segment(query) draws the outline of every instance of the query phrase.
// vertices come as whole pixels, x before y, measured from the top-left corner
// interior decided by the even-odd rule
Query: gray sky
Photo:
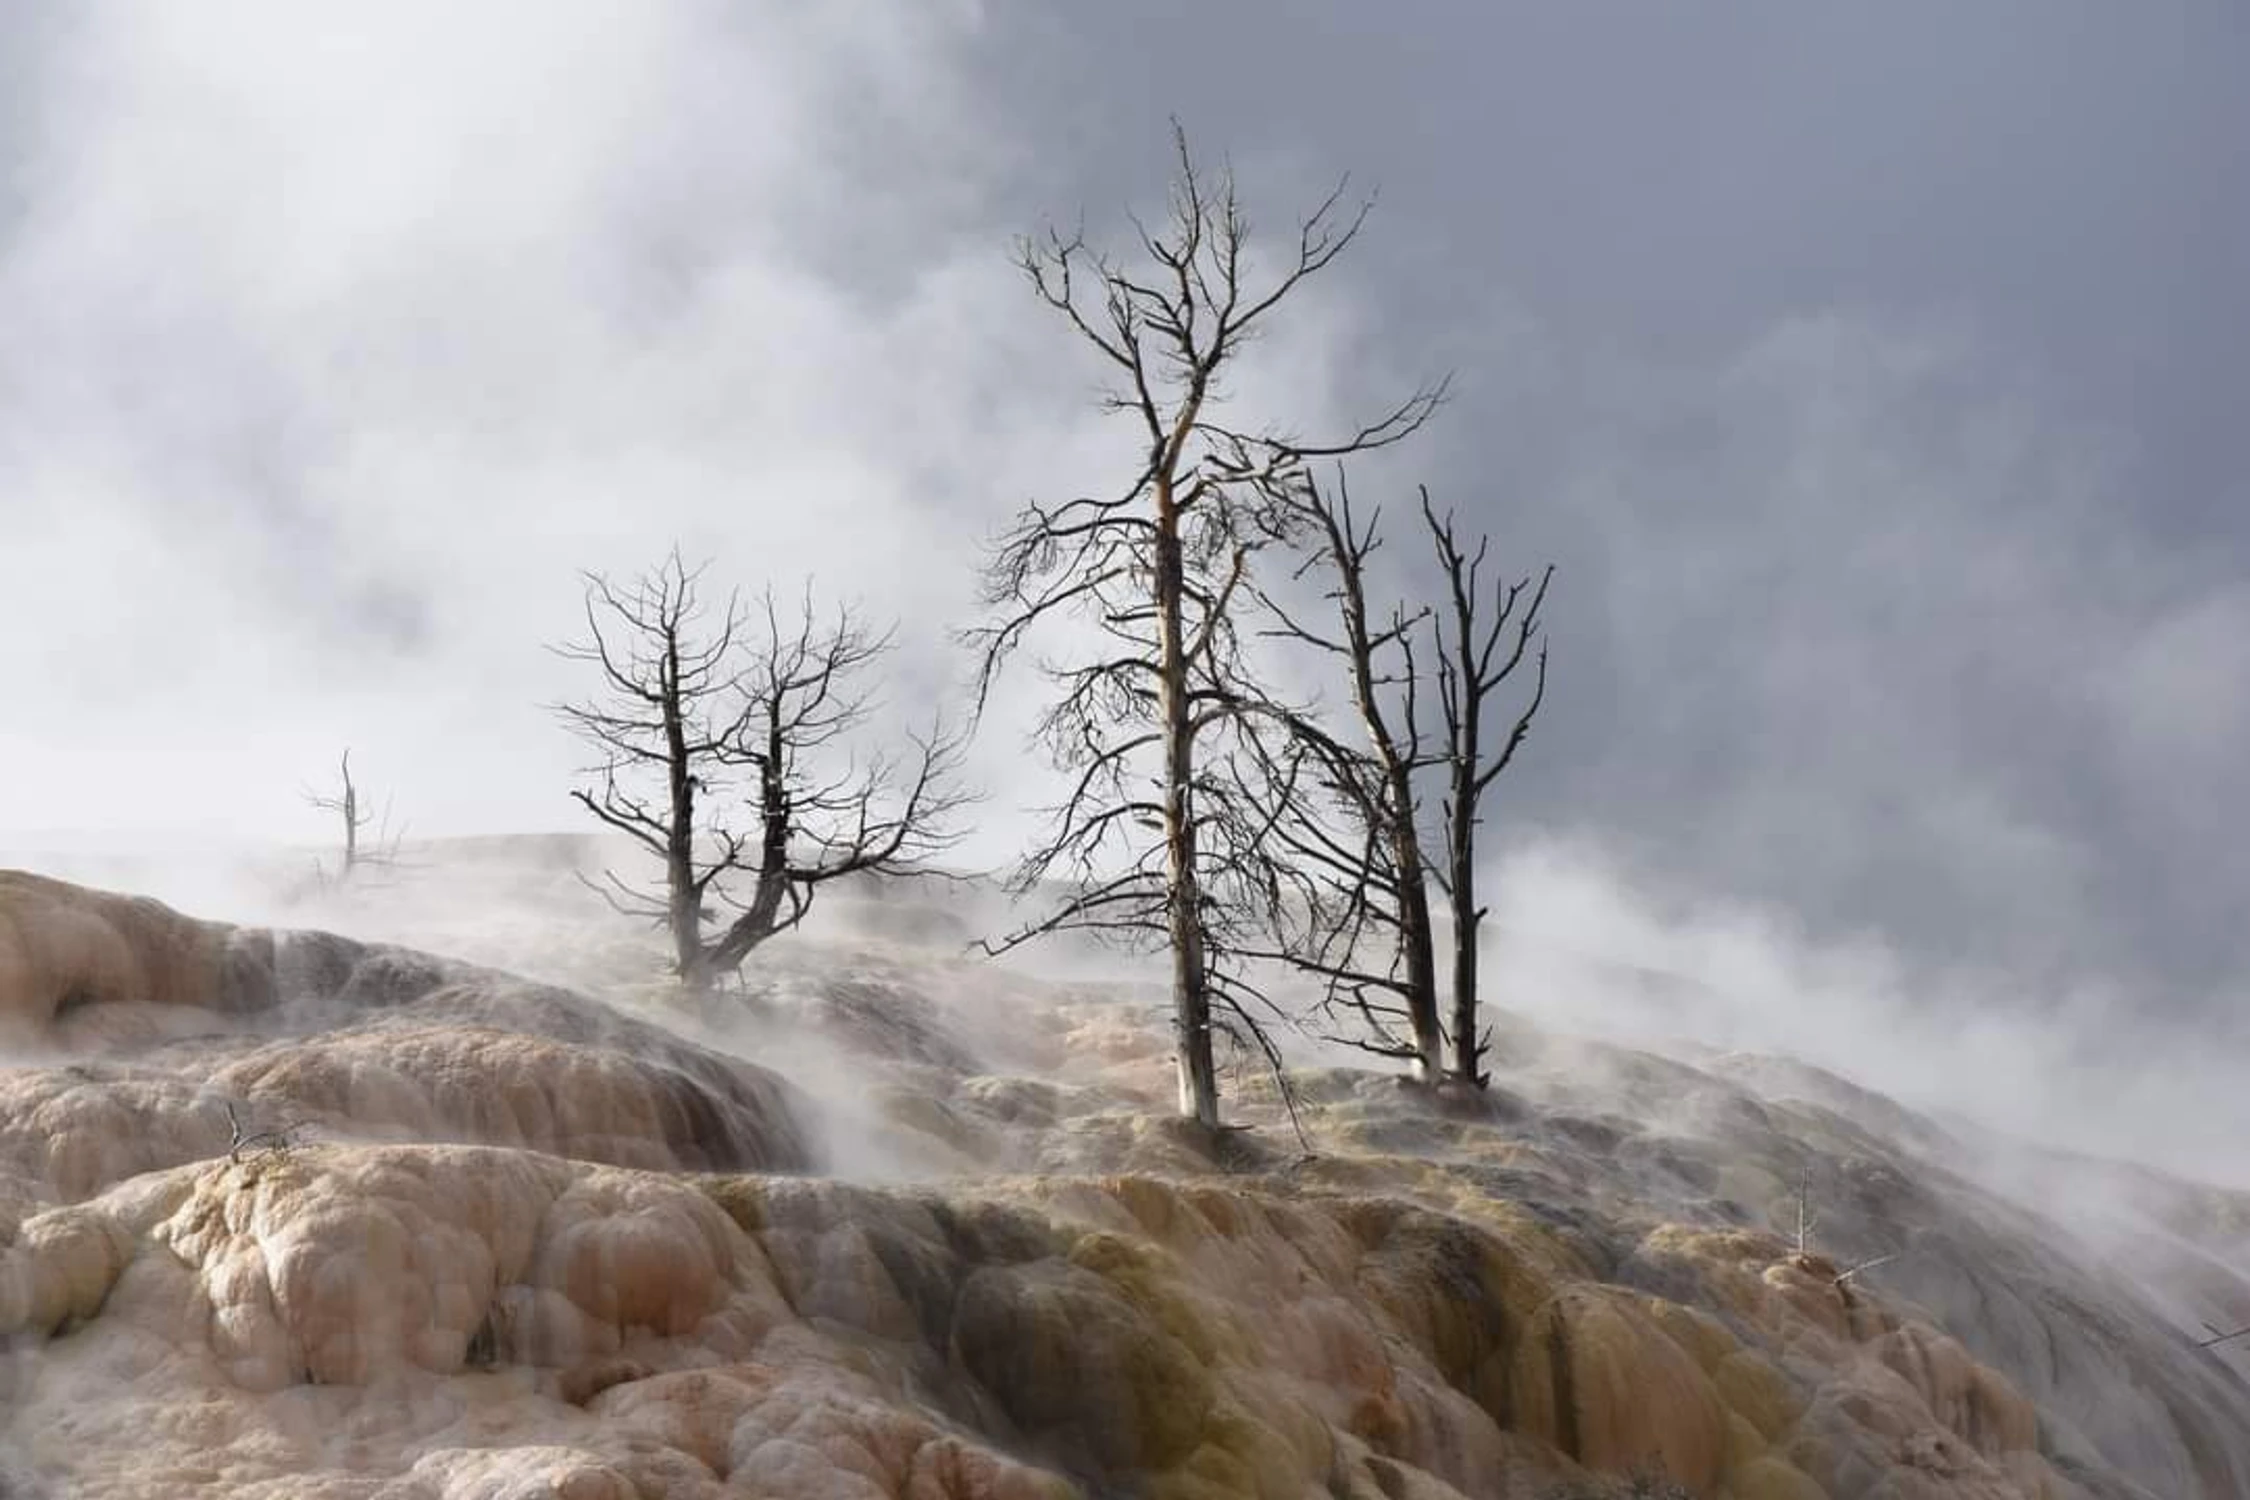
[[[905,621],[907,698],[944,681],[977,540],[1027,495],[1075,491],[1117,451],[1085,400],[1094,376],[1009,272],[1007,237],[1083,207],[1097,227],[1161,190],[1167,113],[1236,161],[1260,220],[1276,227],[1341,169],[1383,190],[1369,236],[1259,359],[1263,398],[1317,417],[1452,367],[1459,398],[1398,468],[1487,523],[1519,566],[1558,562],[1551,706],[1494,823],[1499,836],[1582,852],[1659,906],[1739,901],[1799,941],[1879,944],[1909,966],[1992,972],[2029,997],[2107,987],[2178,1015],[2225,1012],[2250,974],[2250,521],[2242,430],[2250,324],[2250,19],[2233,2],[1879,7],[1265,3],[414,4],[152,3],[8,6],[0,27],[0,831],[163,827],[180,836],[317,838],[295,791],[345,743],[423,833],[566,827],[573,748],[536,706],[571,686],[539,646],[573,628],[577,566],[638,567],[676,538],[746,585],[819,579]],[[1004,728],[984,748],[1003,828],[1025,779]]]

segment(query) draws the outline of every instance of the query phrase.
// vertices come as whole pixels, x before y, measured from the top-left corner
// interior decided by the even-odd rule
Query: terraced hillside
[[[2250,1201],[2151,1174],[1974,1142],[1835,1078],[1770,1057],[1670,1058],[1510,1027],[1489,1096],[1444,1100],[1315,1056],[1299,1072],[1304,1145],[1256,1077],[1236,1086],[1245,1131],[1213,1146],[1173,1124],[1163,1012],[1131,984],[1041,979],[963,960],[940,919],[901,913],[883,933],[781,944],[740,993],[681,1010],[631,940],[570,951],[576,990],[379,943],[195,921],[151,901],[0,874],[0,1492],[11,1496],[622,1497],[1546,1497],[1682,1493],[1706,1500],[2220,1500],[2250,1494],[2250,1383],[2183,1329],[2250,1310]],[[2100,1183],[2105,1219],[2048,1212],[2054,1183]],[[1800,1191],[1818,1218],[1803,1254],[1787,1235]],[[525,926],[501,935],[529,957],[565,949]]]

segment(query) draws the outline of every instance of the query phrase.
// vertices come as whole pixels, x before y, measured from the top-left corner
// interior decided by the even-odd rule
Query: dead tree
[[[699,987],[707,982],[704,935],[709,887],[725,872],[728,842],[714,825],[723,854],[708,862],[697,855],[698,815],[723,749],[741,732],[741,708],[732,701],[737,645],[746,623],[739,599],[731,594],[715,623],[709,618],[698,589],[708,564],[689,569],[676,549],[657,568],[621,587],[599,574],[584,574],[587,639],[554,648],[560,656],[599,667],[603,696],[598,700],[556,706],[569,728],[603,756],[586,774],[599,782],[570,794],[601,822],[627,836],[664,863],[662,894],[649,894],[605,870],[605,897],[622,911],[660,921],[669,932],[676,970],[684,983]]]
[[[803,922],[820,887],[854,875],[934,874],[933,859],[959,841],[951,819],[970,799],[959,783],[964,741],[939,725],[909,739],[909,755],[880,752],[837,765],[831,752],[865,725],[873,706],[870,693],[855,681],[893,648],[894,631],[876,632],[845,608],[822,624],[808,591],[796,622],[785,625],[769,593],[764,600],[764,635],[737,687],[749,707],[740,732],[721,752],[724,765],[753,774],[758,838],[754,850],[725,843],[725,854],[754,877],[751,893],[710,949],[708,964],[716,972],[733,971],[760,943]]]
[[[1902,1259],[1909,1252],[1902,1250],[1883,1254],[1840,1267],[1832,1260],[1815,1252],[1812,1247],[1813,1232],[1818,1226],[1819,1218],[1811,1209],[1811,1191],[1809,1182],[1801,1178],[1794,1194],[1795,1223],[1791,1261],[1798,1269],[1828,1275],[1831,1287],[1843,1290],[1856,1278]]]
[[[291,1121],[269,1130],[247,1131],[231,1102],[225,1102],[223,1108],[229,1127],[228,1159],[233,1165],[258,1160],[264,1157],[285,1156],[300,1143],[298,1138],[309,1128],[300,1122]]]
[[[1453,946],[1451,1079],[1481,1089],[1489,1080],[1481,1065],[1490,1039],[1480,1020],[1478,928],[1488,911],[1478,901],[1476,882],[1477,835],[1483,798],[1523,745],[1545,696],[1548,657],[1540,616],[1554,570],[1550,564],[1534,582],[1487,576],[1490,536],[1480,537],[1472,550],[1462,546],[1452,513],[1439,517],[1424,486],[1420,492],[1422,513],[1446,581],[1446,598],[1432,627],[1444,745],[1440,753],[1446,784],[1442,807],[1446,859],[1435,875],[1450,904]],[[1525,664],[1534,639],[1538,639],[1533,687],[1495,750],[1486,739],[1487,714]]]
[[[1425,613],[1395,605],[1379,616],[1369,600],[1368,564],[1381,546],[1380,509],[1362,519],[1354,510],[1341,470],[1332,492],[1308,478],[1289,498],[1288,516],[1307,539],[1308,555],[1296,577],[1319,577],[1333,620],[1321,626],[1269,593],[1259,597],[1275,623],[1268,632],[1342,666],[1358,734],[1332,735],[1307,714],[1293,714],[1287,770],[1267,773],[1283,812],[1274,835],[1291,857],[1284,873],[1289,897],[1272,908],[1286,918],[1274,957],[1324,982],[1327,1009],[1353,1012],[1364,1034],[1340,1038],[1371,1052],[1410,1061],[1419,1080],[1435,1083],[1444,1069],[1444,1048],[1428,870],[1419,823],[1418,773],[1425,768],[1415,633]]]
[[[1026,506],[992,548],[983,577],[991,622],[969,635],[980,653],[979,712],[1002,665],[1033,631],[1071,618],[1094,628],[1102,643],[1079,661],[1045,666],[1057,694],[1035,731],[1070,782],[1047,833],[1019,864],[1012,884],[1022,893],[1059,881],[1066,891],[1048,914],[990,946],[997,952],[1064,931],[1170,949],[1180,1112],[1212,1130],[1220,1125],[1213,1029],[1222,1025],[1272,1050],[1250,1009],[1257,992],[1229,958],[1244,900],[1272,887],[1263,830],[1272,814],[1233,794],[1223,763],[1240,753],[1267,698],[1245,661],[1235,620],[1257,551],[1276,526],[1276,499],[1311,460],[1399,442],[1423,424],[1443,394],[1428,387],[1362,430],[1327,444],[1306,444],[1277,429],[1248,430],[1222,421],[1220,385],[1242,350],[1301,284],[1330,265],[1359,234],[1369,205],[1346,206],[1342,184],[1304,218],[1270,278],[1256,277],[1245,255],[1251,236],[1229,171],[1206,175],[1175,125],[1176,172],[1165,224],[1136,227],[1135,254],[1120,262],[1056,231],[1020,246],[1019,263],[1039,298],[1062,317],[1111,377],[1103,407],[1133,423],[1140,456],[1129,479],[1108,493]]]
[[[858,680],[890,650],[890,634],[872,632],[847,608],[823,621],[807,593],[800,616],[786,623],[769,598],[756,616],[732,593],[718,612],[707,612],[699,591],[708,564],[688,568],[676,550],[659,567],[622,588],[598,574],[585,574],[587,639],[555,648],[561,656],[599,668],[602,697],[555,707],[568,727],[603,757],[572,796],[592,814],[662,862],[663,883],[652,890],[606,871],[597,888],[617,910],[665,927],[682,983],[699,990],[740,965],[760,943],[803,922],[821,885],[857,873],[912,874],[951,840],[943,824],[964,799],[954,785],[961,743],[938,727],[914,740],[912,757],[850,760],[847,743],[868,723],[871,701]],[[755,839],[738,832],[729,814],[737,800],[749,802],[757,829]],[[739,878],[750,883],[750,895],[738,903],[728,887]],[[716,908],[723,901],[738,913],[722,924]]]
[[[346,883],[365,868],[395,866],[404,829],[393,832],[390,827],[390,809],[387,802],[380,817],[364,806],[350,765],[350,749],[346,749],[341,756],[338,791],[326,794],[308,789],[302,794],[309,805],[319,810],[336,814],[342,827],[342,860],[336,881]],[[363,846],[362,834],[373,830],[373,839]]]
[[[1339,733],[1308,712],[1291,714],[1288,759],[1266,779],[1285,788],[1274,838],[1288,851],[1289,899],[1276,902],[1275,957],[1324,982],[1329,1013],[1348,1012],[1361,1023],[1361,1035],[1337,1038],[1412,1063],[1418,1078],[1483,1087],[1487,1036],[1479,1020],[1476,840],[1483,796],[1516,755],[1544,698],[1546,653],[1530,654],[1552,569],[1537,582],[1496,583],[1486,577],[1489,537],[1465,549],[1450,515],[1440,520],[1424,488],[1420,509],[1446,588],[1438,608],[1377,607],[1370,602],[1369,565],[1382,544],[1379,512],[1360,517],[1340,469],[1332,491],[1306,476],[1289,498],[1291,520],[1307,551],[1296,578],[1317,577],[1333,612],[1330,624],[1313,624],[1302,609],[1262,592],[1272,635],[1341,667],[1357,726]],[[1488,744],[1485,723],[1498,695],[1527,659],[1535,661],[1536,684],[1503,742]],[[1451,1026],[1442,1025],[1431,883],[1446,895],[1452,914]],[[1442,816],[1431,825],[1425,782],[1439,781]]]

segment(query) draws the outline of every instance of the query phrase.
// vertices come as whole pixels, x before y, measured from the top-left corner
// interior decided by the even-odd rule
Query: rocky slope
[[[1675,1059],[1506,1028],[1492,1094],[1444,1101],[1317,1057],[1299,1073],[1306,1151],[1259,1079],[1236,1086],[1248,1131],[1212,1148],[1172,1126],[1162,1012],[1132,985],[1042,981],[948,956],[942,920],[892,920],[888,936],[779,944],[744,991],[692,1014],[669,1009],[643,950],[624,937],[569,966],[590,995],[375,943],[196,922],[157,904],[6,873],[0,891],[0,1494],[15,1496],[567,1497],[736,1496],[1536,1497],[1682,1493],[1710,1500],[2217,1500],[2250,1494],[2250,1382],[2182,1329],[2250,1315],[2250,1200],[2141,1172],[1964,1138],[1813,1070],[1750,1055]],[[1800,1191],[1816,1217],[1806,1254],[1784,1237]]]

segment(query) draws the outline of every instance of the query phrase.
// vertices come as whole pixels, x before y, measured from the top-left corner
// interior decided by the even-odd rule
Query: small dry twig
[[[230,1128],[228,1155],[230,1163],[237,1164],[261,1154],[282,1154],[298,1145],[297,1134],[305,1128],[300,1122],[289,1122],[273,1130],[246,1131],[232,1103],[228,1102],[223,1106]]]
[[[2250,1327],[2245,1327],[2229,1332],[2224,1332],[2206,1320],[2203,1325],[2211,1336],[2198,1341],[2197,1347],[2207,1349],[2250,1336]]]

